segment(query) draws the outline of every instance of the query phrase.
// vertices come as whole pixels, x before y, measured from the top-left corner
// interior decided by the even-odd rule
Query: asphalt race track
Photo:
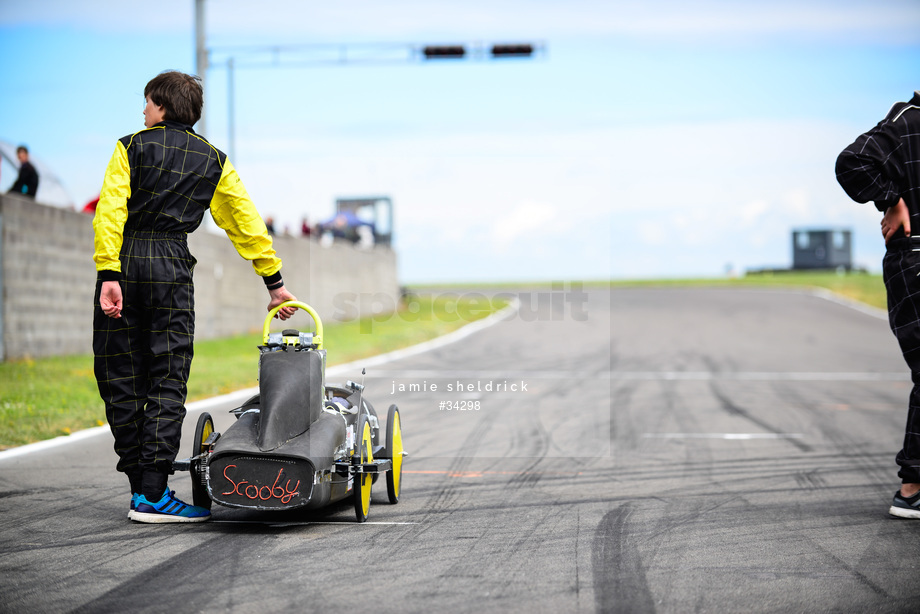
[[[677,612],[920,612],[920,522],[892,519],[886,510],[897,485],[894,457],[903,435],[910,381],[884,317],[809,294],[779,291],[703,289],[591,289],[582,299],[565,292],[519,293],[521,310],[493,326],[431,351],[368,367],[366,394],[382,416],[392,402],[401,408],[406,459],[401,503],[388,504],[384,482],[376,484],[368,523],[357,524],[347,504],[311,516],[262,514],[214,506],[212,522],[196,525],[140,525],[128,521],[128,482],[114,471],[115,457],[106,431],[26,455],[0,456],[0,612]],[[230,399],[210,409],[219,431],[233,422]],[[170,482],[181,498],[190,499],[190,478],[183,472]],[[195,412],[186,421],[185,439],[191,443]],[[359,379],[358,369],[330,380]]]

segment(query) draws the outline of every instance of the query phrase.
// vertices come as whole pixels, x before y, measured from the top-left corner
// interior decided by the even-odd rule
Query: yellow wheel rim
[[[213,423],[210,420],[206,422],[202,431],[201,440],[199,443],[203,449],[204,444],[212,433],[213,433],[214,429]]]
[[[393,429],[393,438],[391,454],[392,454],[392,480],[394,488],[394,493],[398,498],[400,491],[401,469],[403,453],[403,449],[401,431],[401,426],[398,412],[395,415],[396,419]]]
[[[366,516],[369,512],[372,482],[372,476],[365,474],[361,474],[359,481],[359,485],[361,496],[361,502],[363,513]],[[373,462],[372,447],[371,431],[369,423],[365,422],[362,436],[361,457],[361,463],[369,463]]]

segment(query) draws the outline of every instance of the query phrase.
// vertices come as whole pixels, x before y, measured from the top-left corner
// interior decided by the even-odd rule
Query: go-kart
[[[259,360],[259,393],[231,411],[238,419],[222,434],[215,431],[211,415],[204,411],[197,421],[191,457],[173,462],[173,469],[191,471],[193,504],[210,509],[213,501],[224,506],[264,511],[317,509],[352,496],[357,522],[365,522],[369,512],[372,485],[381,473],[385,474],[389,502],[399,502],[403,452],[400,414],[396,405],[391,405],[387,413],[384,445],[379,444],[380,426],[376,410],[363,396],[363,385],[349,380],[342,384],[325,383],[326,352],[323,346],[323,327],[319,315],[306,303],[289,301],[271,310],[265,320]],[[280,333],[269,333],[270,324],[278,310],[289,305],[307,312],[314,322],[314,333],[288,329]]]

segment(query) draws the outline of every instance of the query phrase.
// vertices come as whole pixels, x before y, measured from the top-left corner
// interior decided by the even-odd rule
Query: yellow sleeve
[[[272,246],[272,240],[262,219],[255,207],[231,162],[226,159],[222,174],[210,206],[212,216],[218,226],[225,231],[241,257],[252,262],[253,267],[259,276],[268,277],[280,271],[282,263]]]
[[[127,201],[131,194],[130,179],[130,170],[126,150],[123,144],[119,141],[106,169],[105,177],[93,220],[94,236],[94,260],[97,271],[121,272],[120,251],[122,246],[124,226],[127,219]]]

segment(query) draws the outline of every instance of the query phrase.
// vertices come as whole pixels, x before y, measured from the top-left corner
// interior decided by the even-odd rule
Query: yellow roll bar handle
[[[280,309],[287,307],[295,307],[303,310],[307,312],[313,320],[316,330],[313,336],[317,351],[323,349],[323,327],[321,319],[315,310],[305,303],[297,301],[287,301],[270,310],[264,322],[263,329],[263,344],[267,344],[269,340],[269,330],[271,322]]]

